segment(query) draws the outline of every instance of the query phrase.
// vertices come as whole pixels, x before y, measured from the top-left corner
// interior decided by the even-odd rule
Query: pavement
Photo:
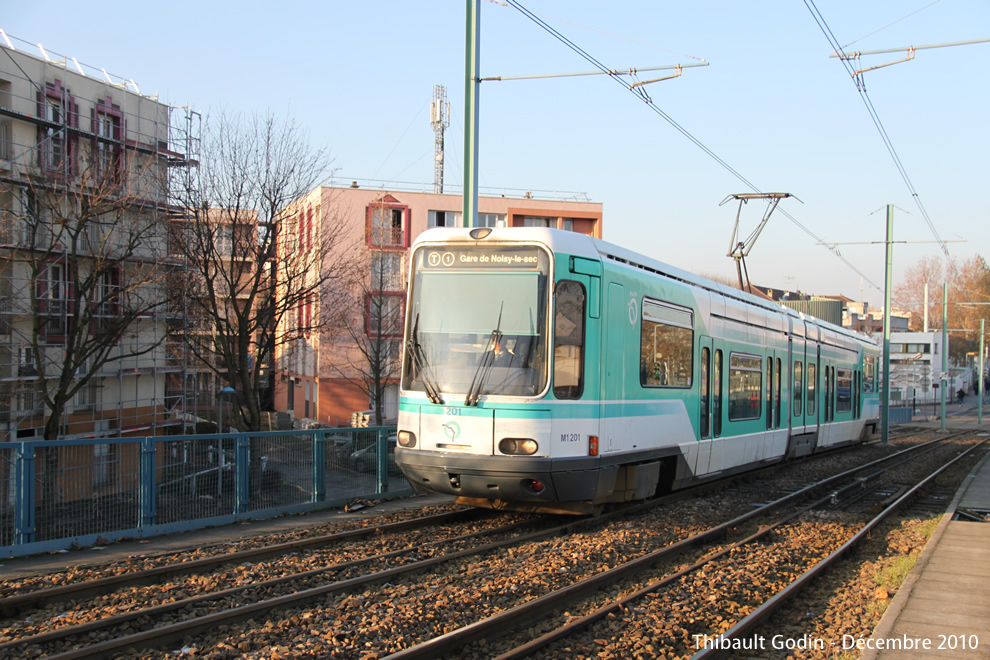
[[[863,640],[861,660],[936,660],[990,658],[990,524],[978,521],[990,512],[990,454],[985,455],[963,482],[915,564],[868,640]],[[964,424],[977,423],[967,410],[956,417]],[[990,435],[990,429],[985,422],[978,428],[988,430],[982,435]],[[962,428],[958,423],[952,429]]]
[[[960,430],[985,428],[990,432],[990,398],[984,398],[982,405],[982,423],[980,419],[979,398],[975,395],[966,396],[962,404],[947,401],[945,426],[947,430],[952,429]],[[921,426],[926,428],[941,429],[942,423],[940,416],[940,404],[928,404],[916,405],[912,421],[904,425],[909,426]]]

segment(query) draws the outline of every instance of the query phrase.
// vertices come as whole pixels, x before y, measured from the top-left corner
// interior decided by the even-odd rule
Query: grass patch
[[[915,555],[900,555],[890,559],[889,561],[885,561],[883,566],[876,571],[874,578],[877,585],[891,591],[895,591],[903,582],[910,570],[915,566],[917,558]]]
[[[918,534],[922,536],[926,542],[931,536],[934,533],[935,529],[941,520],[941,515],[938,515],[923,521],[918,525],[917,530]]]
[[[916,520],[897,530],[898,540],[894,541],[892,536],[887,538],[897,553],[884,558],[875,569],[873,579],[877,587],[892,593],[897,591],[916,564],[921,550],[934,532],[941,519],[941,515],[922,520]]]

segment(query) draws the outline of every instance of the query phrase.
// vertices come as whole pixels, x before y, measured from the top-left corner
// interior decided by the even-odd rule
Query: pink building
[[[383,419],[393,421],[397,418],[399,358],[401,354],[402,322],[407,286],[407,253],[414,239],[429,228],[462,226],[461,195],[396,191],[353,186],[346,188],[318,187],[291,210],[290,233],[299,233],[301,244],[306,245],[306,237],[328,231],[341,231],[335,242],[337,251],[346,250],[346,254],[325,255],[330,260],[344,256],[358,269],[356,281],[346,291],[332,285],[323,288],[318,300],[299,309],[298,326],[310,325],[310,320],[324,320],[331,324],[319,333],[301,333],[289,343],[281,343],[276,358],[275,410],[293,412],[296,419],[314,420],[328,426],[349,426],[354,414],[374,410],[373,390],[379,391]],[[478,197],[478,226],[541,226],[573,231],[601,238],[603,209],[600,203],[543,199],[526,192],[522,197]],[[293,332],[290,322],[281,332]]]

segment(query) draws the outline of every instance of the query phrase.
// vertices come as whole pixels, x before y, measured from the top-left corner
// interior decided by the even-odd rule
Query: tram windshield
[[[435,402],[475,404],[480,395],[534,396],[543,391],[547,381],[546,359],[548,255],[540,248],[529,246],[425,246],[414,253],[402,379],[403,389],[424,392]]]

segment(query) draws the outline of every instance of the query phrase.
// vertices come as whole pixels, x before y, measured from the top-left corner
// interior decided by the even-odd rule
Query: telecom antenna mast
[[[434,177],[434,193],[443,193],[444,157],[444,131],[449,125],[449,104],[447,100],[445,87],[437,84],[434,88],[433,100],[431,104],[431,124],[434,130],[435,136]]]
[[[739,200],[739,205],[727,256],[732,257],[736,262],[740,290],[750,292],[751,285],[745,263],[745,258],[749,253],[780,201],[793,196],[789,193],[742,193],[728,196],[720,203],[720,207],[732,199]],[[762,199],[768,201],[768,206],[761,222],[745,241],[739,240],[739,223],[742,206],[752,199]]]

